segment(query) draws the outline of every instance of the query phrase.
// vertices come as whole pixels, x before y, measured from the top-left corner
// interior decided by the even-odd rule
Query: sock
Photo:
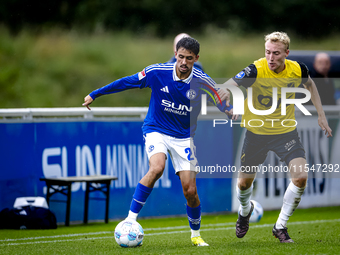
[[[191,238],[200,236],[200,230],[195,230],[191,229]]]
[[[138,214],[144,205],[148,197],[153,189],[145,186],[140,183],[138,183],[137,187],[136,187],[130,207],[128,218],[136,220],[138,215]]]
[[[138,213],[135,213],[130,210],[129,211],[127,218],[135,221],[137,220]]]
[[[246,217],[249,213],[251,208],[250,199],[252,193],[253,187],[253,185],[251,185],[251,187],[246,190],[240,190],[238,186],[236,186],[237,196],[238,199],[240,203],[239,212],[241,216]]]
[[[187,205],[186,210],[187,208],[187,213],[190,227],[192,231],[192,235],[191,237],[199,236],[199,232],[201,220],[201,205],[198,206],[193,208]]]
[[[291,216],[301,200],[301,197],[304,191],[305,187],[301,188],[300,188],[296,186],[291,182],[290,182],[284,195],[283,199],[283,203],[279,217],[276,223],[276,228],[279,229],[286,227],[288,219]]]

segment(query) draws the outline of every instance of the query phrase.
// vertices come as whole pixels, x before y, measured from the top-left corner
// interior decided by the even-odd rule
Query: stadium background
[[[85,95],[94,89],[120,77],[138,72],[147,65],[168,60],[172,54],[172,39],[178,32],[187,32],[198,38],[202,46],[200,59],[207,73],[214,77],[229,77],[256,59],[263,56],[263,34],[276,30],[285,30],[291,35],[293,50],[338,51],[339,29],[336,22],[340,15],[338,3],[334,1],[312,1],[307,5],[302,1],[279,1],[274,4],[268,1],[235,1],[224,3],[217,1],[189,1],[184,8],[179,1],[71,1],[34,1],[7,1],[2,2],[0,9],[0,100],[0,108],[55,107],[69,107],[80,106]],[[118,218],[126,215],[134,188],[138,181],[137,164],[139,155],[145,172],[147,164],[145,157],[139,121],[128,122],[64,121],[58,122],[39,120],[10,123],[3,119],[0,125],[1,139],[0,209],[13,206],[15,197],[44,195],[44,184],[37,179],[47,174],[59,176],[98,173],[115,173],[106,168],[108,148],[123,157],[121,167],[116,169],[119,179],[111,188],[110,218]],[[163,179],[143,210],[141,216],[159,216],[185,214],[184,201],[177,178],[173,174],[171,163]],[[205,213],[235,211],[232,178],[202,178],[198,184]],[[211,159],[222,159],[234,165],[241,134],[240,130],[228,130],[223,138],[225,142],[207,153],[200,153],[200,164],[208,164]],[[340,179],[328,177],[325,182],[326,189],[319,188],[304,195],[309,197],[302,206],[333,205],[340,204],[333,198],[339,195],[336,188]],[[150,90],[144,90],[96,100],[96,106],[147,106]],[[257,197],[269,210],[280,207],[284,183],[274,187],[274,178],[269,178],[271,190],[269,197]],[[324,156],[327,163],[338,163],[339,116],[331,122],[335,137],[328,141],[328,151]],[[83,196],[83,185],[75,185],[72,196],[71,221],[82,220]],[[201,122],[197,144],[206,144],[203,135],[215,141],[213,130],[204,127],[208,122]],[[89,205],[100,210],[90,212],[89,219],[101,219],[105,209],[99,204]],[[52,204],[51,209],[56,212],[59,223],[64,220],[64,205]],[[50,167],[43,164],[43,151],[59,147],[60,153],[54,151],[48,161]],[[77,169],[77,153],[83,156],[87,165]],[[62,165],[62,158],[67,155],[67,171]],[[312,152],[316,147],[313,143],[306,146]],[[171,203],[160,203],[165,197],[171,199]],[[96,164],[99,157],[101,161],[101,169]],[[320,188],[323,177],[316,182]]]

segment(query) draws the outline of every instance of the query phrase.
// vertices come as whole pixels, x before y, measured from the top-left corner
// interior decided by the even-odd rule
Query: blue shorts
[[[299,137],[296,129],[292,131],[284,134],[272,135],[261,135],[255,134],[247,130],[242,150],[241,159],[241,166],[257,166],[265,161],[268,152],[271,151],[275,152],[280,158],[281,160],[286,162],[287,166],[292,159],[300,157],[305,158],[305,152],[302,144]]]

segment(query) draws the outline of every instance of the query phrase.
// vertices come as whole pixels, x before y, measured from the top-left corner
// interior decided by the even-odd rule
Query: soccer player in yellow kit
[[[246,167],[257,166],[263,163],[269,150],[273,151],[290,167],[291,181],[283,197],[283,203],[279,217],[272,230],[274,236],[279,239],[281,243],[294,242],[288,235],[286,224],[289,218],[297,207],[306,186],[308,171],[305,167],[306,162],[304,149],[297,132],[294,111],[294,104],[286,106],[286,115],[281,115],[281,88],[297,87],[302,83],[311,94],[311,99],[318,113],[318,124],[328,137],[332,136],[332,131],[329,126],[322,107],[320,97],[314,82],[310,77],[308,68],[302,63],[286,59],[289,53],[289,47],[290,39],[286,33],[280,32],[274,32],[265,36],[265,57],[258,60],[244,69],[234,77],[227,81],[226,85],[243,86],[252,89],[252,102],[253,108],[250,109],[246,99],[241,123],[245,123],[247,130],[242,150],[241,163],[241,170],[239,174],[236,190],[240,206],[238,219],[236,225],[236,236],[241,239],[247,232],[249,228],[249,219],[254,207],[250,199],[253,188],[253,183],[256,173],[242,170]],[[275,102],[274,93],[274,87],[277,91],[277,107],[275,111],[267,115],[253,114],[255,110],[269,110]],[[286,98],[295,98],[295,93],[287,93]]]

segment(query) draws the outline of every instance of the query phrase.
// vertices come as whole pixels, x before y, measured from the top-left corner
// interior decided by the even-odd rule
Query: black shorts
[[[301,157],[305,158],[305,152],[302,144],[299,137],[296,129],[292,131],[284,134],[272,135],[261,135],[255,134],[247,130],[242,150],[241,159],[241,166],[257,166],[265,161],[268,152],[271,151],[275,152],[280,158],[281,160],[286,162],[287,166],[292,159],[296,158]]]

